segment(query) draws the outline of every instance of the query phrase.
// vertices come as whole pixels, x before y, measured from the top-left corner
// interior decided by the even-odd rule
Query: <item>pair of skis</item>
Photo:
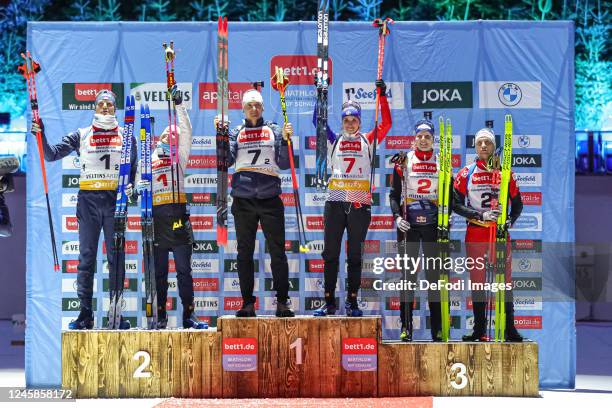
[[[164,42],[162,46],[164,50],[167,85],[166,97],[168,106],[169,139],[171,167],[172,203],[180,203],[180,178],[178,160],[178,154],[179,142],[177,128],[177,117],[176,106],[171,93],[172,89],[176,84],[174,73],[175,54],[173,40],[168,43]]]
[[[114,217],[114,232],[113,236],[114,264],[114,270],[109,270],[110,274],[114,275],[109,289],[110,293],[110,301],[108,317],[108,329],[120,329],[125,271],[125,261],[121,255],[125,253],[125,235],[128,206],[128,199],[125,190],[129,180],[132,165],[131,161],[132,139],[134,132],[135,106],[135,97],[130,95],[126,97],[125,104],[125,115],[123,133],[123,139],[119,171],[116,203]]]
[[[41,70],[40,65],[34,61],[29,51],[20,54],[24,60],[24,64],[18,67],[18,71],[25,77],[27,84],[31,108],[33,119],[40,128],[41,123],[38,106],[35,75]],[[51,242],[54,267],[55,272],[60,270],[53,225],[48,191],[48,187],[42,141],[42,132],[37,132],[36,136],[42,175],[45,194]]]
[[[329,77],[328,73],[329,61],[328,51],[329,39],[328,35],[329,31],[329,7],[328,0],[320,0],[319,3],[317,17],[317,68],[318,66],[316,81],[317,96],[316,151],[316,163],[315,186],[318,191],[326,190],[328,180],[327,157],[327,123],[328,119],[327,114],[328,97]]]
[[[141,179],[147,181],[148,187],[141,191],[141,225],[142,235],[143,265],[145,284],[145,312],[147,320],[147,329],[157,329],[157,298],[155,274],[154,251],[154,228],[152,208],[153,208],[152,173],[152,165],[151,161],[152,149],[152,127],[153,119],[150,114],[150,110],[148,104],[143,104],[140,108],[140,116],[141,174]]]
[[[217,242],[219,246],[226,246],[228,238],[227,222],[228,214],[227,202],[228,192],[229,134],[229,122],[228,118],[229,114],[228,73],[228,18],[219,16],[218,23],[217,50],[217,60],[218,64],[217,75],[217,115],[218,119],[216,130],[217,172],[217,194],[216,198],[217,214]]]
[[[299,246],[299,250],[301,253],[305,253],[309,252],[305,235],[305,228],[299,193],[298,179],[296,175],[293,146],[290,135],[287,140],[292,178],[293,192],[295,204],[298,230]],[[275,74],[271,79],[271,84],[273,88],[279,92],[284,123],[288,123],[285,95],[285,90],[289,83],[288,77],[284,75],[283,69],[277,66],[275,69]]]
[[[446,119],[446,124],[443,117],[439,117],[439,159],[438,182],[438,231],[437,240],[439,256],[443,263],[450,255],[449,224],[451,195],[452,189],[451,183],[452,169],[452,125],[450,119]],[[443,341],[446,342],[450,339],[450,319],[449,296],[448,290],[444,286],[449,280],[448,271],[443,268],[440,272],[440,280],[443,284],[440,293],[441,323],[441,336]]]

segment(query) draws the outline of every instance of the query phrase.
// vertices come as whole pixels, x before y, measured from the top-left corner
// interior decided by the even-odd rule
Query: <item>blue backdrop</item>
[[[397,338],[399,325],[397,296],[382,296],[366,289],[372,285],[371,258],[393,250],[395,236],[387,197],[391,167],[386,159],[400,149],[409,150],[413,124],[427,110],[452,119],[454,171],[474,160],[473,135],[490,118],[502,134],[504,113],[514,115],[514,169],[527,206],[511,234],[516,241],[513,266],[516,289],[516,323],[520,330],[540,344],[540,386],[545,387],[573,387],[575,369],[574,304],[568,297],[554,303],[542,299],[548,271],[564,278],[564,287],[572,289],[572,259],[545,254],[542,243],[574,242],[573,206],[574,200],[574,32],[571,22],[477,22],[395,23],[388,38],[384,71],[394,125],[381,146],[373,218],[365,249],[362,306],[368,314],[383,314],[385,338]],[[91,124],[93,96],[98,89],[112,87],[121,102],[130,91],[139,103],[146,100],[157,119],[157,135],[167,124],[164,95],[165,81],[162,41],[174,40],[176,51],[176,79],[184,93],[194,129],[193,149],[185,187],[190,199],[196,243],[193,263],[197,314],[215,324],[217,315],[230,314],[240,305],[233,220],[230,216],[230,244],[225,250],[217,248],[214,201],[216,186],[213,118],[216,106],[216,23],[53,23],[37,22],[28,24],[28,47],[43,68],[37,79],[40,110],[50,142],[57,143],[65,133]],[[285,23],[229,23],[230,118],[235,125],[241,121],[240,99],[249,82],[264,80],[265,119],[281,121],[278,94],[269,87],[269,76],[275,65],[283,66],[292,81],[287,91],[288,114],[296,130],[296,152],[299,162],[300,193],[312,252],[306,255],[297,253],[297,235],[289,172],[283,173],[287,223],[287,241],[293,307],[305,315],[318,306],[322,292],[322,208],[325,197],[312,188],[315,129],[311,121],[315,97],[312,75],[316,62],[316,28],[313,22]],[[76,223],[76,194],[78,190],[78,159],[73,154],[60,162],[48,163],[49,189],[63,272],[53,272],[44,198],[36,145],[33,139],[28,145],[28,200],[26,377],[28,386],[52,386],[61,384],[60,333],[79,312],[75,278],[78,255],[78,227]],[[363,105],[363,130],[373,127],[377,42],[377,31],[367,23],[330,23],[330,56],[332,60],[332,85],[330,91],[330,126],[339,129],[339,107],[348,94]],[[143,285],[140,271],[139,208],[130,209],[124,313],[134,324],[142,324]],[[258,276],[256,290],[260,315],[275,310],[268,257],[262,235],[256,250]],[[97,264],[95,314],[97,326],[104,323],[108,302],[105,295],[108,273],[101,245]],[[452,309],[452,337],[457,338],[472,326],[470,306],[464,297],[456,297]],[[170,325],[180,323],[181,304],[177,300],[175,272],[170,274]],[[428,314],[424,298],[415,317],[416,338],[427,338]],[[454,216],[453,239],[463,239],[466,223]],[[345,271],[342,267],[339,294],[343,296]],[[123,110],[118,110],[118,119],[123,122]]]

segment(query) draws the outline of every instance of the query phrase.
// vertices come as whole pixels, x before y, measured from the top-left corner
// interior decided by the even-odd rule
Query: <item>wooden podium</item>
[[[536,343],[442,343],[420,342],[408,343],[382,342],[381,316],[371,316],[359,318],[333,317],[318,318],[310,317],[280,318],[265,316],[254,318],[239,318],[224,316],[219,318],[217,330],[138,330],[116,331],[106,330],[66,331],[62,333],[62,387],[73,391],[77,398],[143,397],[242,398],[421,396],[538,396],[538,352]]]

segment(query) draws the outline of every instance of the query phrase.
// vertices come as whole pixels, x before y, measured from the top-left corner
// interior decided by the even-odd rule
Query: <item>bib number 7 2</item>
[[[254,149],[246,151],[249,154],[253,154],[253,159],[252,157],[251,165],[256,165],[259,158],[261,154],[261,149]],[[264,164],[270,164],[270,159],[268,158],[266,158],[264,162]]]

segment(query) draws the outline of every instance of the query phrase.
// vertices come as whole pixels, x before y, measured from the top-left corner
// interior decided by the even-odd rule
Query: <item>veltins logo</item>
[[[343,83],[343,102],[347,100],[347,92],[350,93],[350,99],[358,102],[361,106],[362,110],[375,110],[376,90],[374,83],[366,82],[362,82],[356,83],[351,82],[347,83]],[[386,95],[389,103],[390,109],[404,109],[404,82],[388,82]]]
[[[411,82],[411,107],[414,109],[435,109],[442,108],[446,109],[467,108],[473,108],[472,82],[467,81],[463,82]]]
[[[275,73],[275,67],[281,67],[285,76],[287,76],[291,85],[313,85],[314,76],[317,71],[317,55],[277,55],[272,57],[270,64],[270,76],[272,77]],[[332,58],[329,57],[328,72],[329,79],[328,80],[330,86],[332,83]]]
[[[148,104],[151,110],[163,110],[167,109],[167,87],[166,83],[130,83],[131,94],[133,94],[135,98],[137,108],[144,103]],[[187,109],[192,109],[192,83],[190,82],[177,83],[178,90],[182,91],[183,97],[183,106]]]
[[[217,108],[218,91],[216,82],[214,83],[199,83],[198,95],[199,101],[199,110],[212,110]],[[228,105],[229,109],[242,110],[242,98],[245,91],[253,88],[252,84],[248,82],[232,82],[228,84]]]
[[[504,81],[479,81],[479,108],[509,108],[532,109],[541,109],[541,81],[518,81],[514,82]]]
[[[62,83],[62,110],[95,110],[95,97],[98,92],[103,89],[108,89],[116,94],[116,109],[123,109],[124,100],[123,83]]]

